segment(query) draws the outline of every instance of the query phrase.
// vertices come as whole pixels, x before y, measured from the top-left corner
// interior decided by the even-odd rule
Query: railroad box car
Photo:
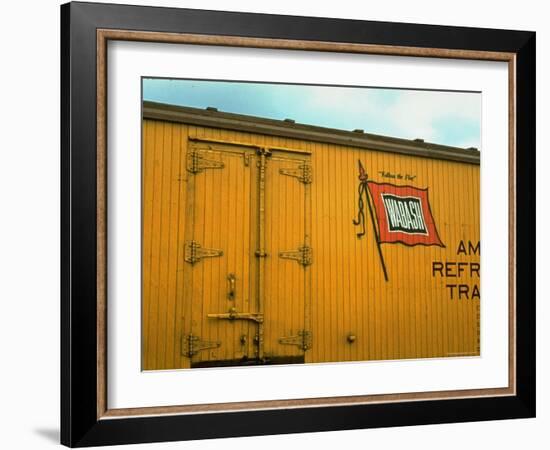
[[[145,102],[143,108],[142,171],[142,368],[147,370],[250,364],[305,363],[469,356],[479,355],[480,257],[480,176],[478,151],[364,133],[360,130],[345,131],[223,112]]]

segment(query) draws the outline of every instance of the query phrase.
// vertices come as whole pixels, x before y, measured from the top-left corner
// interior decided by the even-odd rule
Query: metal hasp
[[[312,264],[312,251],[311,247],[307,246],[301,246],[298,250],[294,251],[287,251],[279,252],[279,258],[292,259],[298,261],[301,265],[306,266]]]
[[[301,183],[308,184],[312,182],[312,174],[311,165],[304,163],[295,168],[288,169],[282,168],[279,170],[280,174],[290,176],[297,178]]]
[[[227,297],[228,297],[228,299],[232,301],[235,300],[236,294],[236,289],[235,284],[236,286],[236,278],[235,274],[231,273],[227,275],[227,277],[229,285]]]
[[[198,353],[200,351],[206,349],[217,348],[221,346],[221,341],[205,341],[201,340],[199,336],[193,335],[192,333],[188,335],[184,335],[182,339],[182,353],[184,356],[191,357]]]
[[[208,314],[207,315],[208,318],[224,319],[229,320],[250,320],[259,323],[263,323],[263,314],[255,313],[243,312],[239,312],[233,307],[229,309],[228,313]]]
[[[211,160],[207,159],[203,156],[196,150],[190,150],[187,155],[187,171],[188,171],[194,174],[201,172],[206,169],[219,169],[224,168],[224,163],[221,161]]]
[[[302,330],[296,335],[284,337],[279,338],[279,343],[285,345],[294,345],[299,346],[302,350],[306,351],[311,348],[312,344],[312,336],[311,332],[306,330]]]
[[[199,261],[203,258],[210,257],[217,257],[223,255],[223,251],[218,249],[213,249],[203,248],[201,245],[194,241],[188,241],[185,245],[185,261],[193,265],[194,264]]]

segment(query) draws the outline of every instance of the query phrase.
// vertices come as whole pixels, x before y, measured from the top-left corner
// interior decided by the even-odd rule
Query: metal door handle
[[[235,307],[231,307],[227,313],[211,314],[207,314],[207,318],[224,319],[232,321],[235,320],[249,320],[254,321],[258,323],[263,323],[263,314],[259,313],[242,312],[238,312]]]
[[[236,278],[235,274],[231,273],[230,272],[227,277],[229,284],[228,295],[228,299],[231,300],[235,300],[236,290],[235,286],[236,284]]]

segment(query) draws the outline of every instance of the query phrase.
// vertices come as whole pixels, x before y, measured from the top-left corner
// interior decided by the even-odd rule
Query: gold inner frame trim
[[[516,299],[515,295],[516,277],[516,238],[515,229],[516,219],[515,140],[516,118],[516,53],[380,45],[240,37],[234,36],[204,35],[107,29],[97,29],[97,219],[97,416],[98,420],[137,416],[212,413],[249,410],[278,409],[365,404],[505,396],[516,395]],[[107,301],[106,292],[107,272],[106,231],[107,193],[106,178],[107,160],[107,44],[109,40],[225,46],[257,48],[390,55],[394,56],[427,57],[498,61],[507,62],[509,77],[509,234],[509,343],[509,358],[508,387],[498,388],[349,396],[205,404],[131,408],[109,409],[107,403]]]

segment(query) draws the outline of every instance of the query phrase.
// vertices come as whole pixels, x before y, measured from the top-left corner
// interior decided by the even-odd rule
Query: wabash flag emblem
[[[427,189],[421,189],[410,186],[399,186],[386,183],[379,183],[371,181],[366,181],[371,195],[378,224],[379,243],[394,243],[399,242],[409,246],[420,245],[435,245],[444,247],[438,235],[434,220],[429,205]]]
[[[358,161],[359,171],[358,202],[357,217],[352,220],[353,224],[361,228],[355,233],[359,239],[367,234],[365,211],[365,203],[367,205],[383,273],[386,283],[389,279],[381,247],[381,243],[402,243],[410,246],[423,245],[428,246],[432,245],[444,247],[439,237],[429,205],[427,189],[421,189],[410,186],[399,186],[387,183],[371,182],[360,160]]]

